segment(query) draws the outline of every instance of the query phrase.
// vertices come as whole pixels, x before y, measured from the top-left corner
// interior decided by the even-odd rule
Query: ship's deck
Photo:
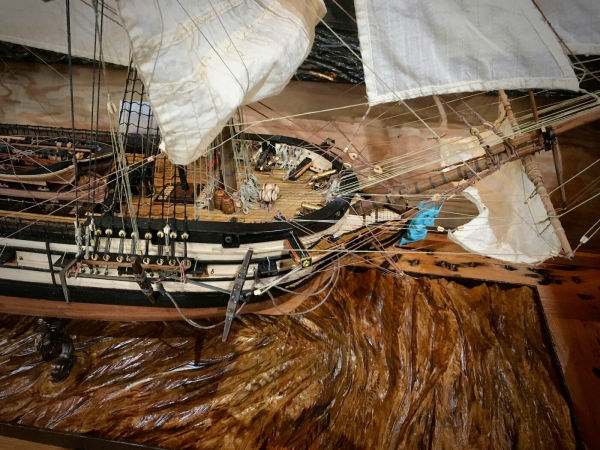
[[[296,181],[284,180],[285,170],[276,169],[271,172],[252,171],[258,180],[259,188],[268,183],[276,183],[280,190],[277,200],[269,207],[263,204],[250,210],[248,214],[244,214],[238,207],[234,214],[225,214],[221,210],[212,208],[196,208],[191,197],[186,202],[179,193],[176,201],[172,193],[178,179],[174,176],[175,168],[166,158],[160,158],[156,164],[153,180],[155,191],[153,196],[142,196],[134,195],[132,203],[134,212],[137,217],[158,219],[167,217],[181,219],[227,222],[233,219],[239,222],[251,223],[262,222],[271,222],[276,214],[280,213],[287,218],[292,218],[300,212],[302,204],[323,205],[325,200],[324,193],[313,189],[308,183],[314,172],[308,170]],[[189,186],[204,186],[208,178],[204,164],[188,165],[187,172]],[[237,176],[238,188],[243,181],[244,165],[239,168]]]

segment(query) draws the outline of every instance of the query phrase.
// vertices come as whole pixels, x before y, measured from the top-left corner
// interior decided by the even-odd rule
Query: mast
[[[233,127],[233,120],[230,119],[223,129],[221,135],[222,139],[221,144],[220,172],[224,188],[227,193],[231,195],[238,189],[237,182],[236,166],[234,144],[234,139],[235,131]]]
[[[78,184],[77,157],[75,137],[75,121],[74,98],[73,68],[72,61],[72,52],[71,19],[70,0],[65,0],[66,12],[67,44],[67,50],[69,78],[70,104],[71,128],[72,152],[72,159],[74,171],[74,185],[76,191]],[[79,231],[79,201],[78,196],[76,196],[75,207],[75,220],[76,236]]]

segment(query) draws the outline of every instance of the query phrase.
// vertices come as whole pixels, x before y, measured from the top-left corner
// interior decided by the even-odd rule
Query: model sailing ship
[[[311,275],[336,268],[341,257],[363,250],[383,251],[394,242],[413,242],[431,223],[447,198],[462,192],[478,206],[480,214],[469,223],[450,231],[449,236],[468,250],[512,261],[534,263],[559,254],[572,256],[572,250],[551,203],[533,155],[546,150],[558,154],[557,137],[562,131],[600,118],[600,104],[595,93],[581,93],[561,102],[538,107],[532,89],[580,89],[565,44],[536,4],[514,0],[501,8],[488,1],[478,5],[491,16],[482,18],[473,7],[450,0],[442,2],[451,23],[443,42],[433,40],[439,11],[428,11],[429,2],[355,1],[369,105],[395,101],[432,133],[421,148],[390,150],[388,160],[365,161],[351,142],[341,147],[331,140],[310,142],[296,137],[292,126],[288,136],[253,134],[251,123],[244,123],[243,106],[279,92],[310,51],[316,26],[327,12],[322,1],[223,2],[165,1],[150,6],[141,0],[103,1],[88,3],[52,1],[38,7],[50,18],[67,16],[65,46],[70,58],[72,45],[96,64],[92,110],[111,117],[111,130],[90,130],[4,125],[0,129],[1,262],[0,283],[4,310],[23,313],[32,304],[37,314],[119,319],[119,312],[137,306],[135,319],[144,320],[151,308],[170,307],[182,317],[226,314],[226,332],[241,304],[259,302],[278,292],[298,287]],[[468,122],[460,134],[435,131],[405,100],[433,95],[442,115],[444,107],[438,95],[476,91],[495,91],[489,102],[498,106],[497,121]],[[100,76],[107,62],[122,62],[123,55],[113,55],[125,36],[132,57],[124,97],[117,106],[112,98],[102,113]],[[503,89],[530,91],[531,111],[521,116],[515,114]],[[71,17],[78,17],[77,30],[85,29],[94,41],[93,53],[86,54],[83,34],[73,43]],[[406,8],[428,15],[431,20],[406,19]],[[496,48],[484,48],[485,37],[503,35]],[[473,39],[466,31],[475,26],[483,39]],[[384,28],[393,26],[408,33],[405,37]],[[395,19],[378,26],[378,16]],[[17,37],[13,41],[32,45],[31,41]]]

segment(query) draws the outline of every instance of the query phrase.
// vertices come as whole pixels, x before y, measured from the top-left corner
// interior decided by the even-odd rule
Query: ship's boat
[[[112,149],[99,147],[93,148],[75,147],[62,150],[61,142],[54,143],[54,147],[38,143],[33,143],[26,136],[5,136],[0,144],[0,182],[34,185],[46,185],[50,184],[61,185],[73,184],[76,174],[83,175],[92,169],[100,173],[104,172],[112,165],[113,159]],[[74,159],[69,158],[74,154]]]
[[[309,53],[317,24],[346,43],[324,20],[326,8],[322,0],[254,2],[180,0],[150,3],[142,0],[74,2],[71,10],[53,1],[28,9],[27,20],[39,22],[40,27],[18,27],[29,0],[11,4],[1,20],[3,40],[92,59],[99,73],[106,63],[130,64],[124,96],[118,106],[110,98],[105,113],[110,119],[110,130],[42,127],[4,124],[0,129],[3,156],[0,191],[2,197],[0,289],[1,310],[32,314],[152,320],[152,310],[168,308],[173,319],[226,314],[226,328],[242,305],[274,302],[274,295],[301,287],[308,276],[329,271],[332,287],[342,258],[415,241],[432,224],[447,199],[464,193],[479,209],[473,220],[449,230],[449,237],[469,251],[514,262],[535,263],[554,256],[572,256],[573,251],[550,200],[534,155],[549,150],[560,160],[558,142],[561,132],[600,118],[598,92],[581,89],[581,82],[597,76],[575,55],[600,51],[598,30],[579,26],[599,7],[593,0],[578,0],[568,13],[577,20],[564,21],[559,2],[483,1],[471,4],[455,0],[355,1],[360,53],[347,46],[364,67],[368,109],[356,128],[364,127],[371,109],[382,103],[397,105],[420,126],[413,149],[393,142],[384,157],[369,161],[351,138],[343,146],[330,139],[309,139],[290,125],[285,135],[254,132],[255,125],[291,117],[245,120],[244,107],[280,92]],[[486,92],[497,117],[491,121],[461,106],[472,92]],[[409,100],[427,97],[442,121],[438,127]],[[64,22],[67,34],[46,34],[45,43],[37,37],[51,17],[53,31]],[[465,123],[461,128],[447,129],[443,117],[453,113]],[[559,101],[544,101],[547,91],[571,91]],[[513,98],[527,97],[528,110],[513,111]],[[100,83],[96,83],[92,103],[100,98]]]

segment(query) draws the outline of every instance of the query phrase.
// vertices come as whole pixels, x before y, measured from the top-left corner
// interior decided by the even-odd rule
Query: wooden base
[[[547,314],[555,314],[573,319],[586,320],[600,320],[600,254],[579,252],[573,260],[556,258],[535,266],[524,264],[513,264],[467,252],[459,246],[451,242],[443,235],[431,233],[427,239],[402,248],[389,248],[385,256],[375,253],[362,256],[362,260],[356,259],[353,264],[359,266],[390,266],[389,259],[393,259],[395,268],[408,274],[432,276],[531,286],[537,290]]]
[[[573,260],[556,258],[538,266],[530,266],[519,264],[507,264],[501,261],[466,253],[463,249],[447,240],[445,236],[430,234],[427,240],[416,243],[408,247],[395,249],[385,257],[380,254],[369,255],[366,261],[356,260],[356,264],[367,267],[378,266],[393,269],[387,259],[392,259],[395,266],[407,274],[444,277],[476,282],[495,282],[526,285],[535,288],[540,298],[548,328],[574,405],[575,412],[584,440],[591,449],[600,446],[600,405],[596,399],[600,396],[600,253],[578,252]]]
[[[111,305],[74,302],[69,303],[52,300],[20,298],[21,297],[0,296],[0,313],[30,316],[53,317],[110,321],[137,322],[162,321],[172,321],[183,320],[175,308]],[[187,318],[193,319],[223,317],[225,312],[225,307],[211,307],[207,308],[185,308],[184,313]],[[266,301],[253,304],[249,304],[244,307],[244,313],[260,313],[274,307],[270,301]]]

